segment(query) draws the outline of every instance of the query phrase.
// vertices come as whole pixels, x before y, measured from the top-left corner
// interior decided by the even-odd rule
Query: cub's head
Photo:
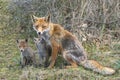
[[[21,40],[16,40],[18,47],[22,53],[23,52],[25,51],[25,50],[28,46],[28,39],[19,39]]]
[[[32,17],[33,27],[33,28],[37,33],[39,35],[43,34],[42,33],[50,28],[49,26],[50,20],[50,15],[46,17],[37,17],[33,15]]]
[[[34,42],[36,46],[38,49],[42,47],[40,46],[42,46],[40,42],[42,40],[39,38],[34,37]]]
[[[36,45],[41,45],[41,47],[44,43],[45,45],[45,40],[42,38],[35,38],[34,36],[34,41]]]
[[[38,49],[40,46],[51,46],[50,36],[48,31],[44,31],[40,36],[39,34],[39,38],[34,38],[34,41]]]
[[[38,38],[34,37],[34,40],[35,44],[39,44],[41,40],[42,39]]]

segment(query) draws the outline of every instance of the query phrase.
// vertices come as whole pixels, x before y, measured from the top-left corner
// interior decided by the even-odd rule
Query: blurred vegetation
[[[24,75],[22,72],[27,70],[23,70],[19,69],[19,51],[16,44],[16,39],[23,38],[29,38],[30,46],[32,46],[35,50],[35,46],[33,42],[33,36],[37,36],[35,31],[32,28],[32,24],[30,16],[35,15],[39,17],[47,16],[49,12],[51,15],[51,21],[55,23],[61,24],[64,28],[68,30],[77,36],[82,43],[85,49],[87,50],[89,59],[94,59],[101,63],[101,64],[115,68],[119,72],[115,74],[115,75],[107,77],[91,72],[93,71],[86,70],[81,67],[80,66],[80,70],[65,70],[57,69],[49,70],[28,68],[27,71],[28,71],[32,74],[29,74],[25,73],[25,75],[31,75],[26,77],[31,80],[36,79],[37,80],[41,79],[39,75],[41,75],[45,76],[43,80],[45,79],[48,80],[70,80],[74,79],[79,80],[77,79],[86,80],[118,80],[120,79],[119,75],[120,75],[120,26],[120,0],[0,0],[0,52],[0,80],[6,78],[4,79],[11,80],[18,80],[18,77]],[[56,65],[59,66],[63,65],[62,62],[61,57],[58,57],[61,59],[58,59]],[[37,79],[37,76],[39,76],[39,79]]]
[[[25,38],[26,37],[32,37],[36,35],[35,31],[32,28],[31,17],[29,16],[34,15],[35,15],[40,17],[45,16],[49,13],[51,14],[51,18],[52,22],[61,24],[64,28],[76,34],[79,38],[81,34],[80,32],[86,32],[84,33],[83,33],[87,39],[96,38],[105,43],[103,40],[105,39],[108,40],[109,43],[111,39],[115,39],[120,40],[120,28],[119,30],[120,24],[120,10],[119,8],[120,4],[119,0],[113,1],[115,0],[106,0],[108,1],[100,0],[77,0],[73,0],[75,1],[69,0],[52,0],[54,1],[48,0],[7,0],[1,0],[1,15],[0,17],[3,19],[1,19],[2,24],[6,23],[6,19],[8,24],[5,24],[6,27],[10,27],[15,30],[14,31],[26,34]],[[87,26],[82,26],[82,24],[87,24]],[[84,31],[81,31],[81,28],[84,28]],[[109,41],[108,39],[109,37]]]

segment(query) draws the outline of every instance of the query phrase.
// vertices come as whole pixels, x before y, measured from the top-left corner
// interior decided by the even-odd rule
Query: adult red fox
[[[39,35],[43,34],[46,30],[49,30],[50,42],[51,40],[52,47],[51,62],[49,66],[49,68],[52,68],[54,65],[57,55],[59,51],[62,53],[64,59],[72,65],[70,66],[66,66],[66,68],[75,68],[79,66],[77,65],[82,65],[84,67],[92,70],[101,74],[106,75],[114,74],[115,72],[115,70],[111,68],[105,67],[101,65],[97,62],[93,60],[88,60],[87,58],[87,54],[83,47],[79,41],[76,36],[75,36],[71,33],[63,28],[61,25],[52,23],[50,20],[50,16],[44,17],[39,17],[33,16],[32,18],[33,24],[33,28]]]
[[[20,50],[21,56],[20,54],[21,59],[21,63],[20,61],[22,68],[26,65],[33,64],[34,64],[35,68],[36,66],[35,53],[32,49],[32,48],[28,46],[28,40],[26,39],[19,39],[21,40],[16,40],[17,42],[18,47]]]

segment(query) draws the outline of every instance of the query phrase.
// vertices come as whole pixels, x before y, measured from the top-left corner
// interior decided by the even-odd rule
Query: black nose
[[[41,32],[38,32],[38,35],[41,35]]]
[[[23,50],[20,51],[23,52]]]

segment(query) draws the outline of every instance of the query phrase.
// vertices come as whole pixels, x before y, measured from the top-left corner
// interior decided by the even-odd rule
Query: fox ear
[[[25,42],[28,42],[28,39],[25,39]]]
[[[33,23],[38,20],[38,16],[37,18],[34,14],[33,16],[32,14],[31,19]]]
[[[17,38],[16,42],[19,43],[19,40]]]
[[[50,22],[50,13],[46,18],[45,16],[45,20],[46,22]]]

